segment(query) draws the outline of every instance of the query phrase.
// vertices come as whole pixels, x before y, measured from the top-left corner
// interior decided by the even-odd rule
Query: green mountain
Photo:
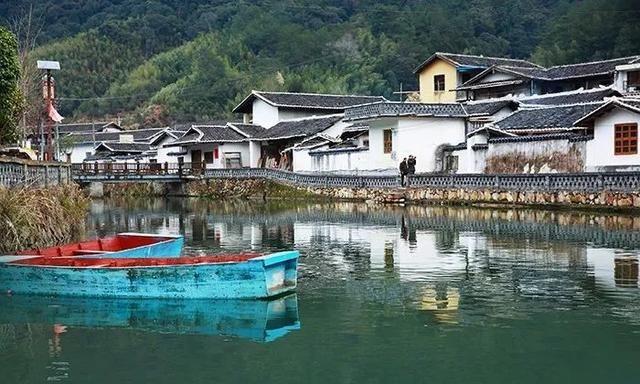
[[[32,3],[34,24],[42,26],[32,58],[60,60],[63,70],[56,74],[61,114],[81,118],[121,114],[134,122],[153,124],[167,118],[182,121],[228,117],[232,106],[253,89],[341,93],[380,94],[392,99],[402,82],[404,89],[417,89],[413,68],[435,51],[444,51],[532,59],[541,64],[560,64],[640,53],[637,0],[331,0],[234,1],[176,0],[40,0]],[[27,14],[30,6],[27,1],[0,0],[1,23],[13,24]]]

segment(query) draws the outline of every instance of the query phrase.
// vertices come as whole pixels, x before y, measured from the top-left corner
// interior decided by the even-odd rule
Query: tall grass
[[[75,184],[43,189],[32,189],[28,188],[14,189],[0,188],[0,254],[6,254],[26,249],[43,247],[73,241],[84,231],[84,225],[89,203],[87,198]]]

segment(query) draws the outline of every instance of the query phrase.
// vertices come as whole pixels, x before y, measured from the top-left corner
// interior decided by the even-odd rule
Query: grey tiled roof
[[[521,109],[506,117],[492,124],[499,129],[508,131],[515,130],[540,130],[558,128],[572,128],[574,124],[577,120],[591,112],[602,104],[584,104],[580,105],[575,105],[527,109]]]
[[[590,76],[597,74],[606,74],[614,72],[616,66],[630,63],[639,58],[640,56],[632,56],[630,57],[618,58],[594,62],[573,64],[569,65],[556,66],[548,68],[546,72],[548,77],[554,79],[568,78]]]
[[[466,117],[467,113],[461,103],[422,103],[394,102],[386,101],[349,108],[345,112],[345,120],[350,121],[386,117],[411,116],[434,117]]]
[[[99,144],[96,148],[96,150],[105,150],[109,152],[118,153],[141,153],[150,150],[150,145],[143,143],[131,143],[109,142],[104,142]]]
[[[226,125],[232,125],[242,132],[249,136],[250,137],[254,137],[261,134],[265,131],[265,128],[259,125],[252,124],[238,123],[231,122]]]
[[[562,140],[564,139],[572,141],[584,141],[592,139],[594,137],[586,135],[572,132],[562,132],[558,133],[540,134],[528,136],[503,137],[489,138],[488,141],[490,143],[499,143],[522,142],[547,141],[550,140]]]
[[[597,102],[602,101],[607,97],[620,96],[619,92],[611,88],[602,88],[583,91],[565,92],[556,94],[551,94],[536,96],[522,98],[518,100],[521,104],[528,105],[562,105]]]
[[[619,98],[615,97],[609,99],[604,103],[599,104],[592,112],[581,117],[576,123],[579,124],[588,124],[588,122],[601,115],[615,108],[622,108],[640,114],[640,99],[636,98]]]
[[[521,77],[532,79],[547,81],[557,81],[575,78],[589,77],[610,75],[614,73],[616,66],[631,63],[639,59],[640,56],[632,56],[628,57],[593,62],[572,64],[542,68],[505,65],[496,65],[464,83],[456,89],[462,90],[465,89],[473,89],[481,87],[496,87],[506,85],[509,81],[504,81],[481,83],[480,80],[492,70],[509,73]]]
[[[487,68],[496,65],[502,65],[509,66],[534,68],[539,66],[526,60],[505,58],[491,57],[476,55],[455,54],[451,53],[437,52],[436,53],[423,62],[421,65],[416,68],[414,72],[418,72],[424,68],[427,65],[437,58],[440,58],[448,61],[458,66],[464,66],[480,68]]]
[[[92,133],[95,128],[95,132],[101,132],[104,128],[113,123],[105,122],[97,122],[93,123],[78,123],[58,124],[58,131],[60,135],[64,135],[74,133]],[[116,127],[118,126],[114,124]]]
[[[323,131],[331,127],[342,119],[342,115],[335,115],[321,118],[314,118],[286,121],[282,121],[270,128],[265,130],[262,134],[256,136],[256,140],[272,140],[310,136]]]
[[[465,109],[469,115],[474,116],[479,116],[492,115],[496,113],[504,108],[509,107],[515,110],[517,103],[511,100],[499,100],[497,101],[475,102],[471,102],[463,103]]]
[[[73,133],[67,136],[75,143],[84,143],[103,142],[112,142],[119,141],[121,135],[129,135],[133,136],[133,140],[137,142],[142,142],[149,141],[157,135],[166,130],[166,128],[147,128],[149,129],[131,130],[127,130],[119,132],[101,132],[93,134],[94,133]]]
[[[252,109],[252,104],[255,99],[259,98],[264,100],[271,105],[282,108],[341,112],[347,107],[386,100],[381,96],[341,95],[337,95],[306,93],[272,92],[254,91],[250,95],[241,102],[233,111],[235,113],[249,113]]]
[[[245,141],[245,137],[226,125],[217,125],[207,126],[195,125],[181,137],[169,145],[195,144],[199,143],[234,142],[240,142]]]

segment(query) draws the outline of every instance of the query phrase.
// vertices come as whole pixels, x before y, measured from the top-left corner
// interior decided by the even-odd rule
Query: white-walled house
[[[640,154],[638,150],[638,127],[640,123],[640,98],[613,98],[578,120],[575,124],[589,127],[592,137],[586,144],[585,171],[640,171]]]
[[[179,163],[189,163],[196,167],[204,166],[211,169],[251,167],[250,139],[265,130],[261,127],[256,125],[239,123],[229,123],[225,125],[192,125],[190,129],[177,139],[167,143],[160,148],[158,153],[169,158],[168,162]]]
[[[338,124],[339,118],[346,108],[373,102],[385,100],[382,96],[338,95],[307,93],[275,92],[252,91],[232,112],[243,114],[244,123],[251,123],[265,128],[265,132],[259,134],[249,140],[250,167],[265,167],[287,169],[303,171],[310,171],[310,160],[307,152],[299,148],[292,150],[302,141],[320,133],[333,137],[339,137],[342,133],[342,129],[348,124]],[[301,161],[296,164],[296,157]]]
[[[268,129],[282,121],[314,116],[331,115],[341,113],[348,107],[386,100],[380,96],[338,95],[307,93],[277,92],[267,92],[253,90],[240,104],[234,108],[233,112],[243,114],[244,123],[252,123]]]
[[[101,161],[108,160],[109,146],[100,146],[101,143],[143,144],[147,145],[152,153],[147,153],[144,157],[138,156],[141,160],[148,161],[152,160],[158,161],[156,152],[159,147],[168,142],[174,140],[178,137],[178,133],[167,127],[163,128],[152,128],[133,130],[90,133],[84,132],[68,134],[65,139],[69,146],[62,149],[67,155],[71,162],[75,164],[96,160],[94,156],[99,145],[102,152]],[[117,152],[120,157],[124,156],[122,152],[114,151],[114,159]]]
[[[567,173],[601,171],[623,171],[640,170],[640,158],[637,141],[638,137],[637,127],[640,122],[640,99],[611,97],[604,100],[564,105],[525,105],[515,112],[494,123],[471,132],[467,139],[467,148],[461,153],[466,160],[466,167],[458,172],[465,173]]]

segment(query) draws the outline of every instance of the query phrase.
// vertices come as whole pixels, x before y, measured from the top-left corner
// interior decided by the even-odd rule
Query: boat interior
[[[117,235],[100,239],[58,246],[22,251],[17,255],[30,255],[48,257],[69,257],[76,256],[105,254],[111,252],[115,252],[150,245],[175,239],[173,237],[151,236],[123,235]]]
[[[188,265],[209,264],[243,262],[263,255],[258,253],[240,253],[238,254],[223,254],[206,256],[171,258],[93,258],[71,257],[36,257],[19,260],[9,263],[15,265],[45,266],[58,267],[87,268],[119,268],[142,267],[167,266]]]

